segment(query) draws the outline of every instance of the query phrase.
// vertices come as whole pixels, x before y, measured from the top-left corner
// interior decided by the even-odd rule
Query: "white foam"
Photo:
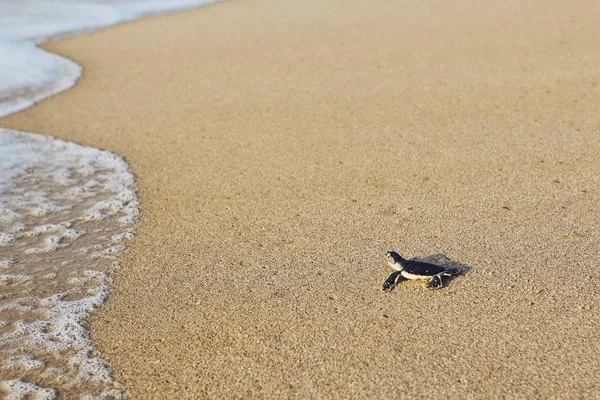
[[[133,177],[123,160],[113,154],[33,134],[21,133],[0,128],[0,247],[2,254],[0,265],[0,397],[8,399],[54,399],[59,394],[69,397],[72,389],[81,399],[123,398],[122,388],[113,379],[106,361],[93,356],[91,344],[83,323],[93,310],[102,304],[109,292],[110,276],[116,265],[114,259],[124,251],[126,241],[133,236],[133,225],[139,214]],[[73,86],[81,74],[82,68],[72,61],[36,47],[43,41],[89,31],[144,16],[195,7],[215,0],[34,0],[0,1],[0,117],[22,110],[43,99]],[[76,391],[81,382],[86,384],[86,394]]]
[[[30,281],[34,279],[34,277],[30,275],[22,274],[0,274],[0,286],[4,283],[15,282],[19,283],[25,281]]]
[[[0,247],[9,245],[11,243],[15,241],[19,236],[14,234],[2,232],[0,232]]]
[[[45,400],[52,400],[56,398],[57,394],[55,390],[47,388],[43,388],[31,383],[23,382],[19,380],[0,381],[0,389],[8,393],[6,397],[3,397],[7,400],[20,400],[24,399]]]
[[[45,362],[35,359],[29,356],[25,356],[21,357],[17,357],[9,359],[4,363],[3,368],[19,368],[28,371],[43,367],[45,366]]]
[[[73,86],[81,74],[81,66],[63,57],[38,48],[36,44],[51,39],[90,31],[145,16],[180,10],[214,2],[210,0],[127,0],[120,1],[107,0],[21,0],[17,1],[0,1],[0,117],[22,110],[43,99]]]
[[[133,236],[133,222],[137,219],[139,205],[136,199],[133,177],[124,161],[114,154],[47,137],[0,128],[0,208],[4,217],[0,230],[0,240],[5,258],[0,259],[0,314],[2,322],[0,357],[0,377],[5,379],[0,385],[8,398],[53,398],[56,389],[62,393],[80,383],[94,384],[89,396],[121,398],[122,388],[111,378],[110,370],[104,360],[90,356],[92,349],[88,334],[83,325],[84,320],[103,303],[109,291],[110,274],[117,265],[105,258],[113,259],[125,249],[124,242]],[[18,377],[38,375],[39,381],[22,381]],[[102,218],[89,218],[101,212]]]
[[[61,56],[55,55],[37,47],[35,43],[22,40],[5,38],[0,33],[0,54],[2,58],[0,65],[0,117],[25,109],[39,101],[73,86],[81,74],[81,67],[75,63]],[[3,6],[8,2],[0,2],[0,15],[3,15]],[[0,27],[3,23],[1,17]]]

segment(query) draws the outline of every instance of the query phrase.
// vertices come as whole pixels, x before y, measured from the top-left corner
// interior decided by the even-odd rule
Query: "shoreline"
[[[95,32],[113,26],[145,18],[149,18],[183,11],[211,4],[220,0],[178,0],[163,4],[156,2],[148,5],[133,2],[109,3],[92,3],[84,1],[54,4],[50,11],[34,0],[25,0],[22,5],[12,6],[8,4],[0,5],[2,29],[0,33],[0,48],[9,62],[0,66],[0,77],[7,79],[0,87],[0,118],[24,110],[46,99],[74,87],[82,73],[81,66],[69,59],[58,54],[44,51],[40,44]],[[87,17],[83,23],[81,17],[84,13]]]
[[[597,346],[598,252],[599,154],[595,149],[599,100],[596,76],[599,56],[588,50],[600,44],[591,24],[593,12],[538,2],[519,9],[517,2],[500,3],[492,10],[467,4],[356,4],[310,2],[299,5],[263,0],[256,2],[231,2],[136,22],[42,46],[83,64],[86,72],[75,88],[2,120],[3,127],[48,134],[123,155],[138,179],[142,216],[135,238],[121,260],[113,296],[92,318],[92,339],[132,398],[239,397],[463,397],[467,396],[592,397],[600,392],[600,363],[588,349]],[[392,248],[411,258],[442,254],[473,269],[438,291],[429,291],[416,284],[403,284],[387,295],[379,290],[390,271],[383,255]],[[546,4],[544,19],[535,11]]]
[[[9,398],[30,398],[80,397],[123,398],[123,389],[113,378],[111,369],[92,347],[87,326],[90,315],[103,304],[110,292],[109,284],[118,265],[116,260],[133,234],[138,212],[133,177],[122,159],[113,153],[62,141],[54,137],[0,128],[0,228],[0,343],[0,395]],[[146,4],[131,2],[101,4],[82,1],[54,4],[49,8],[34,0],[15,4],[0,4],[0,51],[6,60],[0,67],[0,118],[17,112],[75,86],[82,72],[81,66],[69,59],[37,47],[40,43],[92,32],[120,23],[204,5],[211,1],[180,0],[175,2]]]

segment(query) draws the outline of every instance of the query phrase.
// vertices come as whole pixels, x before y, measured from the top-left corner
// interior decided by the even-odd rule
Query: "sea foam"
[[[81,66],[61,56],[47,52],[35,45],[48,40],[88,32],[107,26],[139,18],[193,7],[213,2],[214,0],[60,0],[53,1],[40,0],[21,0],[17,1],[0,1],[0,117],[22,110],[43,99],[73,86],[81,74]]]
[[[93,349],[83,323],[93,310],[100,306],[107,296],[112,273],[117,266],[115,259],[125,248],[123,244],[133,236],[134,222],[138,216],[138,204],[135,193],[133,177],[124,161],[114,154],[39,135],[14,131],[0,128],[0,219],[0,344],[0,390],[8,398],[26,398],[30,396],[49,399],[56,394],[81,393],[82,386],[86,394],[103,398],[120,398],[123,390],[111,377],[110,369],[102,359],[92,356]],[[106,208],[110,211],[103,213],[98,211]]]
[[[108,297],[112,275],[118,266],[116,260],[133,234],[139,206],[134,189],[134,178],[125,162],[115,154],[39,135],[0,128],[0,399],[50,399],[68,397],[115,399],[123,397],[123,388],[113,379],[109,365],[95,354],[84,321]],[[20,0],[16,1],[0,1],[0,117],[22,110],[43,99],[73,86],[81,74],[82,68],[72,61],[37,47],[43,41],[91,31],[107,26],[145,16],[190,8],[215,1],[204,0]]]

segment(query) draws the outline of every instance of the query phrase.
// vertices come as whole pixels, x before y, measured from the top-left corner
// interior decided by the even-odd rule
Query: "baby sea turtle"
[[[400,278],[412,280],[424,280],[428,281],[427,288],[434,289],[443,287],[442,277],[450,277],[460,275],[460,270],[453,268],[446,268],[438,265],[416,260],[407,260],[394,251],[388,251],[386,255],[389,264],[395,271],[384,281],[382,291],[391,291],[397,284]]]

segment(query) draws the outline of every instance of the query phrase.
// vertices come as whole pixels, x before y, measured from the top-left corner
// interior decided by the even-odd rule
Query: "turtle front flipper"
[[[432,277],[432,278],[429,282],[426,287],[430,289],[437,289],[442,287],[443,285],[442,279],[439,274]]]
[[[383,284],[382,289],[384,291],[391,291],[397,284],[402,277],[401,272],[402,271],[394,271],[394,272],[390,274]]]

